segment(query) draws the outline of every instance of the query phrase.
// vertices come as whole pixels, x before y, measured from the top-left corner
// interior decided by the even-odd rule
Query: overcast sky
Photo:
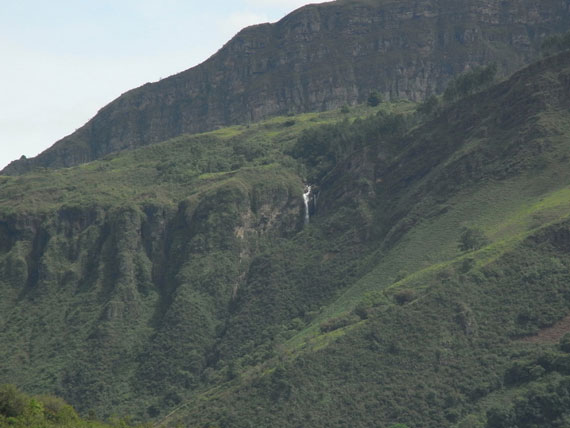
[[[84,124],[102,107],[126,91],[150,81],[155,81],[189,68],[202,62],[214,53],[243,27],[258,23],[276,21],[300,6],[323,1],[285,0],[18,0],[0,0],[0,49],[2,65],[0,69],[0,169],[21,155],[34,156]]]

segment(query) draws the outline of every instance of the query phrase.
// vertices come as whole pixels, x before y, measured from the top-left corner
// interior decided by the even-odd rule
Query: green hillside
[[[445,109],[434,119],[391,141],[366,140],[369,144],[332,169],[323,180],[322,213],[302,233],[306,241],[323,229],[320,240],[336,232],[327,216],[338,216],[338,206],[352,207],[343,226],[355,223],[353,239],[363,247],[356,266],[358,274],[316,313],[280,347],[271,361],[242,371],[239,378],[188,400],[166,423],[178,421],[195,426],[210,423],[225,426],[389,426],[398,422],[417,427],[459,426],[463,427],[568,426],[568,353],[560,352],[556,344],[569,329],[567,320],[569,297],[568,216],[570,207],[567,98],[568,53],[534,65],[489,90],[473,96]],[[319,265],[330,257],[345,258],[359,245],[349,246],[348,239],[340,250],[325,253]],[[559,327],[533,341],[522,339],[547,330],[564,318]],[[327,187],[334,196],[332,201],[323,200]]]
[[[161,426],[232,427],[264,426],[319,427],[331,426],[486,427],[563,427],[569,425],[570,355],[568,346],[570,291],[570,52],[539,61],[485,90],[467,90],[468,96],[429,107],[404,101],[285,117],[175,139],[67,169],[38,171],[16,177],[0,177],[0,381],[17,385],[28,393],[60,395],[82,412],[105,420],[118,413]],[[310,220],[305,223],[304,185],[311,185]]]
[[[152,425],[135,425],[127,418],[111,417],[109,423],[103,423],[94,419],[92,414],[83,419],[78,415],[74,408],[60,398],[49,395],[29,396],[21,392],[13,385],[0,385],[0,426],[4,427],[23,428],[27,427],[44,428],[66,427],[71,428],[124,428],[128,427],[139,428],[148,428]]]

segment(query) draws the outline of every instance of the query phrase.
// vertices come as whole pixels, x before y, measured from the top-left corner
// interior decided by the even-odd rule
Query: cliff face
[[[421,99],[426,95],[441,91],[450,77],[473,66],[495,61],[505,73],[513,71],[537,55],[537,49],[544,36],[570,28],[570,1],[564,0],[498,2],[494,0],[471,0],[458,2],[453,0],[360,1],[348,0],[303,7],[274,24],[264,24],[244,29],[212,57],[201,65],[156,83],[148,84],[124,94],[104,108],[82,128],[61,140],[34,159],[15,161],[3,170],[3,174],[19,174],[36,167],[66,167],[94,160],[112,152],[154,143],[182,134],[208,131],[221,126],[255,121],[271,115],[329,109],[364,101],[371,90],[378,90],[387,98]]]
[[[143,394],[147,391],[164,392],[165,381],[188,387],[196,383],[206,363],[206,357],[216,338],[215,331],[243,282],[251,260],[264,240],[292,235],[302,228],[302,201],[286,186],[269,186],[265,184],[235,185],[227,183],[168,207],[158,205],[105,207],[66,207],[47,213],[0,214],[0,313],[3,371],[22,385],[30,385],[36,375],[42,385],[51,384],[58,392],[84,410],[105,404],[109,396],[119,397],[121,387]],[[14,373],[20,366],[34,366],[44,374]],[[39,325],[29,321],[42,318]],[[138,361],[136,370],[132,364],[134,360]],[[124,386],[117,388],[118,379]]]

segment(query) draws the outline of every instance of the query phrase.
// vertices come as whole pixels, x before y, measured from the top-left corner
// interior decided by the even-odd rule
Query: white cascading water
[[[309,223],[310,214],[309,209],[309,203],[311,192],[311,186],[306,184],[305,189],[305,190],[303,194],[303,198],[305,207],[305,224]]]

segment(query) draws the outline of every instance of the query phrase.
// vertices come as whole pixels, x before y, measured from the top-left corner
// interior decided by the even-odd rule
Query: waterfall
[[[303,198],[305,207],[305,215],[304,220],[305,218],[305,224],[308,224],[309,222],[310,215],[309,204],[311,193],[311,186],[309,185],[305,185],[305,190],[303,194]]]

